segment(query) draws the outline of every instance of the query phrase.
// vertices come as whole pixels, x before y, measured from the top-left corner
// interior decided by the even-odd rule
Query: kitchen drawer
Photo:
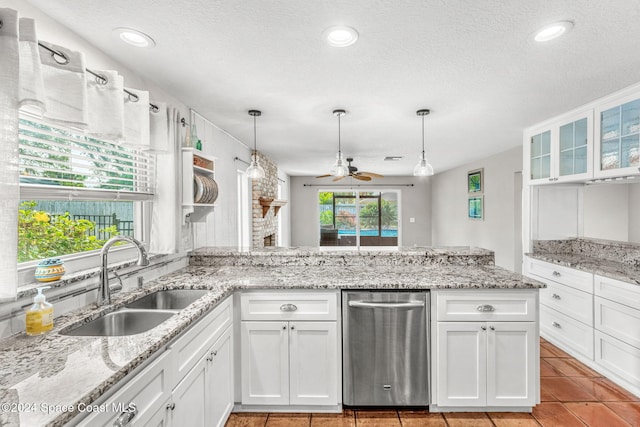
[[[601,367],[617,376],[636,387],[640,387],[640,350],[608,335],[595,330],[596,349],[595,347],[595,360]]]
[[[636,309],[640,310],[640,285],[628,283],[621,281],[597,275],[595,275],[594,278],[595,295],[629,306]]]
[[[247,292],[241,294],[241,320],[322,320],[333,321],[337,319],[338,304],[337,291],[323,292],[284,292],[275,291],[271,292]]]
[[[177,373],[176,378],[181,380],[208,350],[211,346],[231,324],[233,319],[232,314],[232,295],[221,302],[208,314],[176,340],[171,346],[176,366],[175,367]]]
[[[627,343],[640,349],[640,311],[618,303],[599,297],[595,297],[595,328]]]
[[[538,290],[485,290],[461,290],[431,291],[435,296],[432,300],[437,312],[436,321],[533,321],[537,320]]]
[[[593,359],[594,339],[593,330],[592,326],[586,325],[551,308],[544,305],[540,305],[540,329],[542,337],[549,337],[576,352],[581,354],[589,359]]]
[[[545,281],[552,281],[584,291],[584,292],[593,293],[593,274],[581,271],[555,264],[529,258],[525,258],[527,263],[526,268],[527,274],[532,276],[537,279]]]
[[[129,380],[123,380],[124,385],[104,402],[99,401],[91,404],[91,406],[99,405],[102,410],[94,412],[82,420],[78,425],[83,427],[116,425],[115,421],[121,414],[134,406],[137,411],[131,422],[137,425],[146,425],[158,411],[162,409],[171,395],[172,387],[172,356],[170,351],[166,351],[142,370],[135,373],[133,378]]]
[[[540,289],[540,303],[552,308],[566,315],[590,326],[593,326],[593,295],[589,293],[578,290],[574,288],[553,282],[549,282],[546,288]]]

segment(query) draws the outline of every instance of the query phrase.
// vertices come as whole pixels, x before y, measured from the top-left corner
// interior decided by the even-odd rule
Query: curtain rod
[[[57,51],[53,49],[39,41],[38,40],[38,45],[50,52],[52,56],[57,63],[61,65],[65,65],[69,63],[69,58],[62,52]],[[107,77],[99,74],[87,68],[85,68],[86,71],[96,77],[97,80],[102,84],[106,84],[108,81]],[[123,91],[128,95],[130,100],[136,103],[139,99],[139,96],[123,87]],[[150,109],[154,112],[159,112],[159,107],[153,103],[149,103]],[[60,57],[65,61],[61,62],[55,59],[55,55]]]
[[[303,184],[303,187],[342,187],[346,188],[353,187],[399,187],[403,186],[408,187],[413,187],[415,184],[355,184],[351,185],[347,184]]]

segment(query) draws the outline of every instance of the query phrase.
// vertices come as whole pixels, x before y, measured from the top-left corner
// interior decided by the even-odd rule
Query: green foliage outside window
[[[71,219],[68,212],[62,215],[52,216],[43,211],[34,210],[36,202],[22,202],[19,212],[18,241],[18,261],[23,262],[74,253],[100,249],[106,241],[89,234],[95,229],[95,224],[91,221],[84,219]],[[115,225],[102,230],[110,237],[119,233]]]
[[[395,201],[391,202],[381,198],[381,222],[383,228],[397,228],[397,204]],[[378,207],[377,203],[369,203],[360,209],[361,226],[368,228],[377,228],[378,224]]]

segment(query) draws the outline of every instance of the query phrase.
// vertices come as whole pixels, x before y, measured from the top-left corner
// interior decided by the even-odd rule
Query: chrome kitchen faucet
[[[113,244],[119,241],[125,241],[134,245],[138,251],[138,255],[137,266],[144,266],[149,264],[148,256],[146,250],[141,242],[131,237],[118,235],[113,237],[106,242],[102,248],[100,253],[101,261],[100,280],[98,288],[97,305],[99,306],[106,305],[111,303],[111,294],[109,285],[108,270],[108,252]]]

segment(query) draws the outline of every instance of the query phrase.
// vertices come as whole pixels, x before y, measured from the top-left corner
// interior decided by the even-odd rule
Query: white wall
[[[640,243],[640,183],[638,184],[629,185],[629,242]]]
[[[590,185],[584,187],[584,205],[583,209],[584,227],[583,237],[606,239],[620,241],[628,241],[629,237],[629,185],[623,184],[600,184],[598,185]]]
[[[433,246],[442,246],[469,245],[494,250],[496,265],[515,271],[515,254],[516,242],[521,236],[515,236],[515,215],[520,222],[519,209],[514,206],[521,203],[514,183],[522,180],[515,175],[522,170],[522,146],[498,154],[457,168],[434,175],[432,185],[432,212]],[[467,171],[484,167],[484,220],[480,221],[468,219],[467,206],[468,201],[467,184]]]
[[[418,178],[412,177],[386,177],[379,182],[386,185],[376,189],[381,190],[401,190],[401,204],[400,208],[402,241],[402,246],[431,246],[431,178]],[[337,191],[341,188],[349,190],[350,186],[337,187],[312,177],[291,177],[291,198],[290,202],[291,228],[291,246],[319,246],[318,202],[318,191]],[[375,189],[376,181],[371,181],[372,187],[351,187],[355,190]],[[326,183],[327,187],[304,187],[304,184],[320,185]],[[409,223],[409,218],[416,218],[414,223]],[[398,184],[413,184],[413,186],[402,186]]]

